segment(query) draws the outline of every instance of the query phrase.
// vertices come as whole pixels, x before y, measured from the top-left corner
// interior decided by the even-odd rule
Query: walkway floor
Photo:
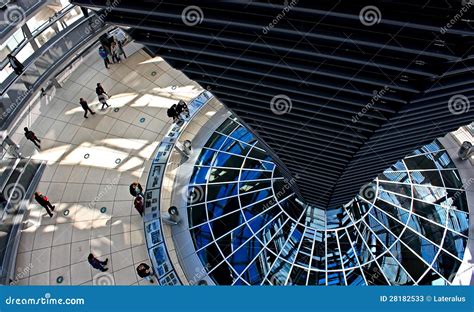
[[[34,203],[29,206],[29,227],[23,230],[17,260],[17,285],[71,285],[112,284],[122,285],[151,284],[138,278],[135,269],[138,264],[148,260],[144,243],[142,219],[133,207],[133,199],[129,193],[128,186],[131,182],[139,180],[144,186],[151,157],[157,145],[171,124],[165,110],[179,99],[190,100],[202,91],[198,85],[171,67],[160,58],[151,59],[144,51],[137,52],[120,64],[111,65],[109,70],[105,69],[94,50],[72,74],[62,88],[43,98],[34,105],[27,117],[19,126],[13,139],[20,143],[24,155],[49,161],[38,190],[46,194],[56,207],[54,218],[49,218],[44,209]],[[109,101],[112,107],[100,112],[94,86],[100,81],[111,97]],[[90,252],[102,259],[109,258],[109,271],[105,274],[91,268],[86,259]],[[41,138],[41,151],[37,151],[32,143],[24,140],[22,128],[26,125]],[[97,114],[84,120],[82,110],[78,103],[80,97],[87,99]]]

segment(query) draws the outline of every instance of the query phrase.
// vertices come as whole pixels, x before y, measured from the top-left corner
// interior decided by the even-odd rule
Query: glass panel
[[[464,191],[457,189],[459,181],[456,170],[437,170],[452,167],[452,161],[436,142],[414,152],[415,156],[396,163],[373,183],[379,186],[377,196],[373,203],[368,203],[357,197],[347,206],[327,210],[299,204],[295,199],[292,183],[284,179],[268,154],[259,147],[258,143],[253,147],[215,132],[206,144],[220,150],[214,153],[203,148],[197,164],[206,164],[212,167],[196,167],[191,178],[192,183],[197,183],[206,190],[202,201],[208,200],[206,206],[198,200],[188,207],[191,231],[195,245],[204,249],[198,253],[202,261],[209,261],[210,253],[215,253],[217,259],[211,267],[211,277],[220,284],[249,285],[346,285],[415,285],[441,285],[446,283],[442,276],[451,281],[458,268],[457,260],[452,255],[462,258],[466,247],[469,227],[468,214],[461,212],[468,210]],[[255,142],[253,136],[243,127],[228,119],[219,128],[233,138],[247,142]],[[443,181],[455,188],[444,188]],[[223,150],[232,151],[235,155],[223,152]],[[407,173],[405,163],[412,171]],[[447,268],[440,269],[447,262]]]

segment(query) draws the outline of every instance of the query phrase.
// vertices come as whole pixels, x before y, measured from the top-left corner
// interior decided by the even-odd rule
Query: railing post
[[[35,52],[36,51],[40,48],[39,47],[34,39],[32,34],[27,24],[25,23],[21,28],[24,35],[29,42]]]

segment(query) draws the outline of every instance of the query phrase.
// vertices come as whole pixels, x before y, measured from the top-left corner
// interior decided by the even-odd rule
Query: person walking
[[[47,212],[50,217],[54,217],[53,216],[52,210],[53,212],[55,208],[49,201],[48,197],[45,195],[39,192],[35,192],[35,198],[36,202],[44,208],[45,208]]]
[[[108,258],[107,257],[105,261],[101,261],[95,257],[91,252],[88,257],[88,261],[91,266],[95,269],[97,269],[103,272],[107,271],[109,269],[104,266],[106,266],[108,262]]]
[[[108,53],[107,52],[103,46],[100,46],[99,49],[99,54],[100,56],[103,60],[106,68],[108,69],[109,67],[110,62],[108,57]]]
[[[112,62],[115,63],[120,63],[121,60],[119,54],[119,48],[114,39],[111,43],[111,48]]]
[[[10,65],[18,76],[22,74],[24,70],[24,66],[16,57],[11,54],[8,54],[7,57],[10,64]]]
[[[149,283],[154,283],[154,281],[152,277],[153,273],[153,270],[151,270],[150,266],[145,263],[142,263],[136,268],[138,276],[147,280],[151,282]]]
[[[37,138],[37,137],[34,132],[30,130],[26,127],[24,129],[25,133],[25,137],[29,140],[32,141],[40,150],[41,146],[37,143],[41,143],[41,140]]]
[[[101,84],[102,83],[97,83],[96,87],[95,91],[96,89],[96,94],[99,96],[103,94],[107,95],[108,96],[107,92],[104,89]]]
[[[110,106],[107,102],[107,100],[109,97],[107,93],[105,91],[100,83],[97,83],[96,92],[97,96],[98,94],[98,99],[99,101],[102,105],[101,110],[103,110],[106,108],[103,106],[110,107]]]
[[[103,94],[98,97],[99,102],[102,104],[101,110],[104,110],[106,106],[107,107],[111,107],[110,106],[107,102],[107,96],[104,94]]]
[[[84,118],[88,118],[87,115],[88,111],[89,112],[93,115],[96,113],[92,111],[88,105],[87,101],[86,101],[82,98],[81,97],[79,102],[82,107],[84,111]]]
[[[140,195],[139,195],[135,197],[134,204],[135,209],[139,212],[140,216],[144,217],[143,216],[144,210],[144,200],[142,196]]]

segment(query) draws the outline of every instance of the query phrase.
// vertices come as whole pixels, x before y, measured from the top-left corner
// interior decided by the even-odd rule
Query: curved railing
[[[0,108],[0,137],[4,137],[13,129],[27,109],[28,103],[42,87],[46,88],[49,81],[55,80],[92,48],[95,48],[98,37],[113,27],[105,27],[103,19],[92,13],[89,17],[81,17],[57,32],[36,49],[23,63],[25,70],[21,75],[11,74],[0,84],[1,103]],[[2,251],[0,255],[0,284],[10,284],[15,282],[15,262],[23,224],[29,201],[40,179],[45,166],[44,162],[33,161],[31,157],[26,159],[22,158],[1,160],[0,166],[8,169],[0,173],[0,191],[2,195],[0,202],[0,247]],[[72,10],[74,6],[66,8],[32,33],[32,38],[25,40],[18,45],[12,54],[17,53],[37,39],[46,30],[56,23]],[[0,66],[9,66],[4,60]],[[5,144],[0,139],[1,147]]]
[[[173,124],[158,147],[149,172],[145,194],[144,232],[149,256],[160,285],[180,285],[182,284],[174,268],[169,256],[164,237],[162,228],[163,224],[161,213],[162,209],[160,208],[163,176],[172,150],[178,141],[178,139],[183,131],[200,109],[213,98],[212,93],[205,91],[189,102],[188,106],[190,111],[190,118],[181,125]]]
[[[0,184],[0,190],[4,197],[5,202],[0,203],[0,247],[2,251],[0,253],[0,284],[8,285],[16,281],[15,268],[16,258],[20,241],[21,231],[24,225],[24,220],[27,212],[29,201],[36,189],[46,165],[45,161],[39,161],[30,158],[13,160],[14,164],[6,164],[10,170],[2,173]]]
[[[26,48],[28,44],[38,44],[37,39],[49,29],[54,29],[55,24],[59,22],[69,14],[73,9],[78,7],[74,5],[68,5],[60,11],[53,15],[46,21],[41,25],[31,32],[32,38],[29,39],[25,37],[10,53],[15,56],[20,54],[24,48]],[[4,70],[9,63],[6,57],[0,61],[0,69]],[[1,38],[5,41],[5,38]],[[43,42],[43,44],[47,42]],[[1,90],[3,91],[3,87]],[[0,82],[3,83],[3,81]]]
[[[37,92],[47,80],[53,78],[67,67],[70,63],[64,66],[64,63],[72,57],[82,54],[83,50],[89,48],[92,41],[98,38],[100,34],[106,31],[103,21],[95,15],[90,15],[89,17],[80,19],[75,22],[69,27],[62,30],[44,44],[37,50],[23,63],[25,67],[24,73],[19,76],[12,74],[1,84],[0,93],[2,97],[0,109],[0,131],[6,131],[16,117],[36,91]],[[56,18],[42,28],[48,28],[50,24],[58,21]],[[41,34],[40,30],[37,35]]]

